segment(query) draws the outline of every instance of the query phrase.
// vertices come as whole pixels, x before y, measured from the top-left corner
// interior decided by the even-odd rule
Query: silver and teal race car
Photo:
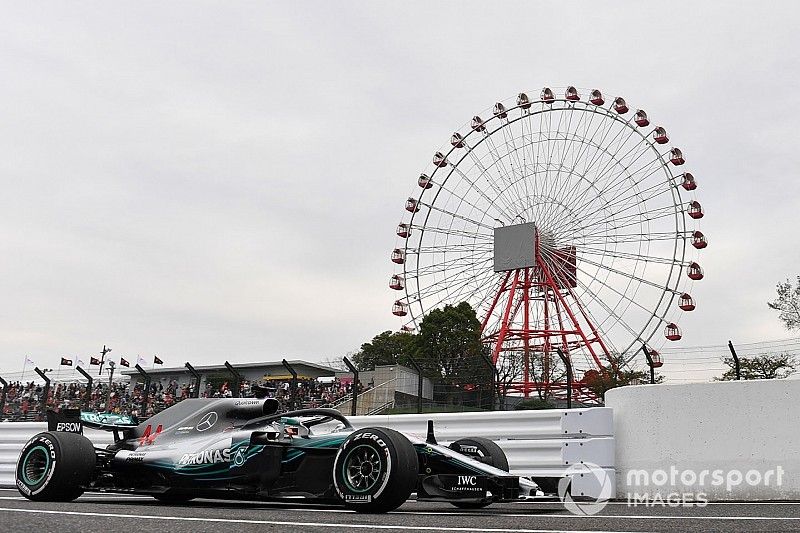
[[[493,441],[478,437],[458,440],[447,447],[436,444],[431,421],[426,440],[382,427],[354,429],[346,417],[334,409],[309,409],[278,413],[279,403],[271,398],[186,399],[139,424],[127,418],[107,418],[85,413],[51,413],[49,430],[32,437],[23,448],[16,469],[16,483],[21,495],[35,501],[72,501],[86,491],[148,494],[163,502],[181,503],[197,498],[272,500],[303,497],[309,501],[341,504],[356,511],[376,513],[394,510],[415,493],[418,500],[448,501],[459,507],[478,508],[500,501],[512,501],[536,491],[536,484],[508,473],[508,462],[502,450]],[[85,426],[114,432],[114,443],[102,449],[81,434]]]

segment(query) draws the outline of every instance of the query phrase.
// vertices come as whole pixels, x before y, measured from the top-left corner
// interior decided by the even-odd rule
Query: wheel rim
[[[50,456],[47,449],[43,446],[37,446],[28,451],[23,461],[22,470],[23,481],[28,485],[34,486],[42,482],[50,466]]]
[[[348,453],[343,462],[343,478],[348,489],[354,492],[366,492],[373,488],[378,482],[381,476],[382,470],[381,458],[377,451],[372,447],[368,445],[361,445],[355,447]]]

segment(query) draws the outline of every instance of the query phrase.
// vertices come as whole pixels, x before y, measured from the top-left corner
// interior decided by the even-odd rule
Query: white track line
[[[295,521],[279,521],[217,518],[159,516],[147,515],[135,515],[111,513],[96,513],[65,511],[7,508],[0,508],[0,512],[16,512],[34,514],[49,514],[111,518],[122,518],[138,520],[146,519],[153,520],[221,523],[289,526],[294,527],[299,524]],[[333,528],[344,529],[370,529],[410,531],[439,531],[443,530],[468,532],[473,531],[481,531],[491,533],[580,533],[576,531],[535,529],[503,528],[470,528],[439,526],[422,526],[371,524],[337,523],[314,523],[304,522],[303,527]],[[634,533],[632,532],[606,532],[610,533]]]
[[[690,516],[668,515],[602,515],[598,514],[592,515],[556,514],[538,514],[534,513],[526,514],[498,513],[490,513],[480,514],[474,513],[444,512],[435,512],[395,511],[390,514],[434,515],[453,516],[473,516],[496,517],[531,518],[584,519],[594,519],[598,518],[607,519],[621,519],[644,520],[658,519],[669,520],[714,520],[727,521],[736,520],[759,521],[778,521],[782,520],[795,521],[800,521],[800,517],[774,517],[752,516]]]

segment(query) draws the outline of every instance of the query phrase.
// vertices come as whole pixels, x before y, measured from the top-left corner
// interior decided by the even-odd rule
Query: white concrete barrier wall
[[[434,420],[435,432],[438,441],[445,445],[464,437],[482,436],[497,442],[507,455],[511,472],[518,475],[536,477],[561,477],[571,465],[587,462],[603,467],[611,477],[614,473],[614,442],[611,410],[607,408],[467,413],[445,413],[348,417],[354,427],[383,426],[424,438],[427,431],[427,420]],[[0,486],[13,486],[15,465],[22,447],[31,436],[47,429],[44,423],[7,423],[0,423]],[[99,447],[113,442],[112,433],[87,430],[86,435]],[[582,489],[575,483],[572,490],[578,495]]]
[[[646,494],[664,499],[669,495],[675,497],[679,494],[702,495],[710,501],[800,499],[800,417],[798,411],[800,380],[761,380],[677,385],[649,385],[619,388],[606,393],[606,405],[614,410],[614,434],[616,445],[617,498]]]

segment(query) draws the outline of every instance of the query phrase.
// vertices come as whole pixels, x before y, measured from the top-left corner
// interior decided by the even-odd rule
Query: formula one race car
[[[50,431],[35,435],[23,448],[16,469],[16,485],[23,496],[34,501],[72,501],[85,491],[148,494],[163,502],[185,502],[196,497],[263,500],[304,497],[307,501],[337,503],[360,512],[388,512],[398,507],[415,491],[419,500],[448,501],[459,507],[478,508],[494,502],[515,500],[536,491],[536,484],[508,473],[508,462],[502,450],[493,441],[477,437],[459,440],[446,447],[436,444],[431,421],[426,440],[381,427],[354,429],[346,417],[334,409],[306,409],[278,414],[279,403],[272,399],[187,399],[138,424],[126,419],[106,420],[87,413],[50,413]],[[114,432],[115,443],[100,449],[81,433],[84,426]]]

